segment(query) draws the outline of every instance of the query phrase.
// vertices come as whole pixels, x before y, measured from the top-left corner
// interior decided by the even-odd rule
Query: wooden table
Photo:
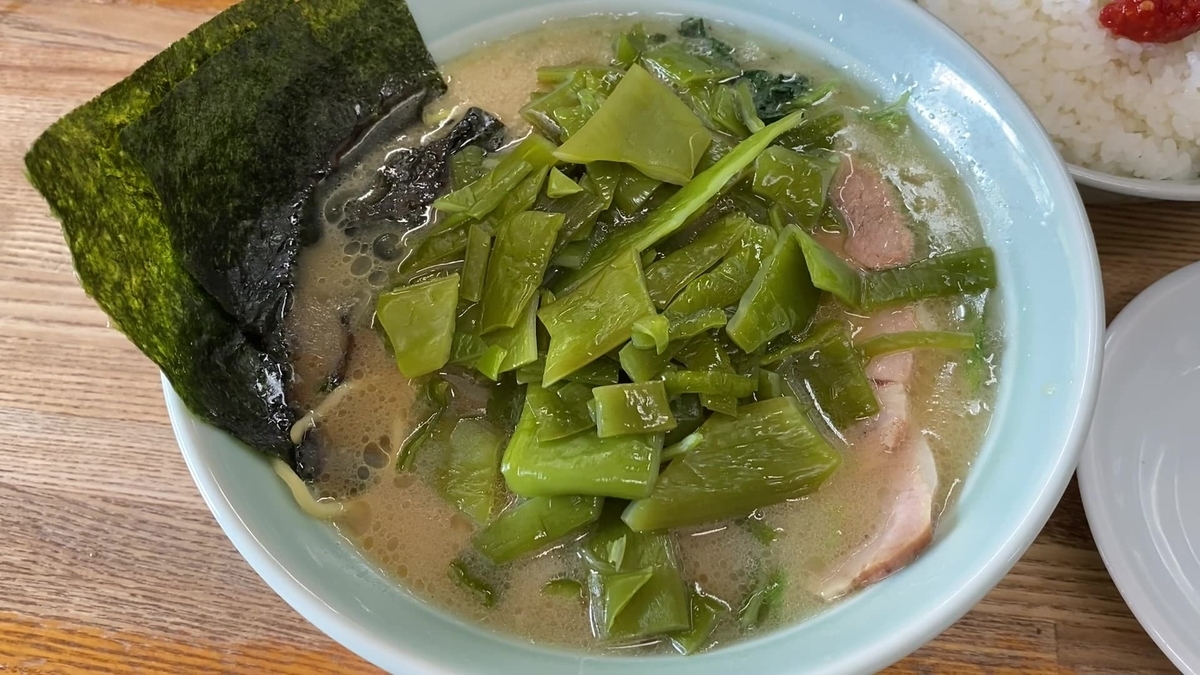
[[[22,157],[34,138],[57,118],[116,81],[230,0],[169,0],[131,5],[71,0],[0,0],[0,339],[0,591],[0,671],[26,673],[168,672],[177,673],[364,673],[377,671],[314,629],[284,603],[254,574],[217,527],[188,476],[167,421],[157,371],[121,334],[107,328],[106,317],[80,290],[56,222],[23,176]],[[935,641],[895,667],[894,672],[953,673],[1174,672],[1130,613],[1106,572],[1089,533],[1077,488],[1073,484],[1042,535],[1008,576],[974,610]],[[1151,282],[1200,257],[1200,207],[1159,204],[1091,209],[1102,262],[1110,318]]]

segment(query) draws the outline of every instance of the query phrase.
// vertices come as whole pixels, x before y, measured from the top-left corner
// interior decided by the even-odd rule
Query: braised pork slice
[[[821,582],[819,592],[825,599],[832,599],[891,574],[913,560],[933,539],[933,498],[939,482],[934,457],[919,428],[911,425],[908,387],[913,379],[914,357],[910,351],[873,358],[867,369],[881,407],[877,417],[862,422],[845,432],[859,461],[865,462],[873,475],[880,476],[886,493],[875,534],[844,559],[836,562]],[[835,205],[840,209],[848,230],[842,249],[865,269],[882,269],[912,262],[915,241],[894,189],[875,168],[851,160],[843,163],[832,192]],[[864,339],[882,334],[919,330],[921,319],[916,306],[880,312],[863,320],[857,339]]]

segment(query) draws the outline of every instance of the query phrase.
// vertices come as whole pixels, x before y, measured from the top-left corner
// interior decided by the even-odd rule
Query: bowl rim
[[[1112,193],[1147,199],[1170,201],[1200,201],[1200,179],[1183,181],[1177,180],[1159,180],[1122,176],[1084,167],[1076,164],[1067,163],[1068,170],[1078,184]]]
[[[1001,75],[964,40],[931,15],[911,3],[892,3],[892,11],[906,12],[926,30],[966,50],[975,63],[969,65],[989,71],[1001,89],[992,93],[1008,106],[1017,107],[1042,135],[1022,140],[1043,159],[1038,163],[1071,225],[1065,232],[1080,255],[1076,279],[1082,286],[1077,292],[1081,325],[1092,324],[1074,350],[1081,364],[1077,394],[1066,406],[1069,417],[1059,428],[1064,443],[1037,483],[1039,493],[1019,510],[1020,521],[995,544],[994,554],[938,606],[931,607],[920,622],[915,621],[878,643],[835,663],[812,664],[813,672],[832,673],[837,666],[870,673],[894,662],[937,635],[964,615],[1007,573],[1040,532],[1068,485],[1087,432],[1098,394],[1104,327],[1104,302],[1097,253],[1083,204],[1068,168],[1032,112]],[[191,474],[222,529],[258,574],[287,602],[315,626],[352,651],[381,667],[397,667],[423,672],[448,672],[444,666],[426,661],[399,645],[380,639],[359,627],[354,620],[341,615],[289,572],[287,567],[263,546],[237,512],[194,446],[194,435],[202,423],[186,410],[164,377],[164,391],[172,425]],[[700,8],[708,3],[692,2]]]

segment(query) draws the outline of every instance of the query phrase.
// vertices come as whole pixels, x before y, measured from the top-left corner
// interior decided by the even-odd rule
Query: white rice
[[[1154,179],[1194,179],[1200,172],[1200,148],[1196,145],[1200,129],[1200,33],[1170,45],[1143,45],[1124,39],[1113,39],[1098,22],[1099,10],[1109,0],[918,0],[919,4],[943,20],[986,56],[1022,95],[1055,140],[1068,162],[1115,174]]]

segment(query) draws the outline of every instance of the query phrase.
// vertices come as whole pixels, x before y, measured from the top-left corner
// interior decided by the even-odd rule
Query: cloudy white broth
[[[301,253],[287,331],[295,368],[291,394],[309,414],[292,436],[311,433],[326,451],[312,490],[340,533],[395,582],[434,606],[519,638],[595,651],[699,652],[796,622],[911,562],[926,546],[968,471],[989,422],[1000,334],[989,305],[995,274],[970,197],[949,162],[907,122],[903,102],[877,101],[821,63],[722,24],[668,17],[592,17],[558,21],[479,47],[441,66],[449,91],[426,106],[421,129],[376,129],[336,175],[320,185],[322,237]],[[569,151],[633,81],[633,62],[656,96],[672,95],[710,141],[674,184],[613,158],[587,163],[556,158],[523,174],[528,203],[470,214],[530,133]],[[504,137],[457,150],[438,203],[405,222],[365,216],[390,158],[444,137],[473,106],[500,120]],[[596,277],[622,266],[641,271],[654,306],[583,366],[555,366],[557,333],[546,309],[586,291],[601,294],[600,315],[620,283],[588,284],[589,263]],[[615,253],[604,266],[604,240],[635,229],[776,123],[794,125],[747,161],[668,236]],[[518,259],[534,238],[551,245],[515,327],[488,332],[489,302],[521,284],[495,261]],[[687,501],[655,502],[665,482],[680,484],[702,455],[730,478],[705,483],[704,514],[691,518]],[[602,209],[574,232],[551,216],[576,195],[600,197]],[[531,128],[529,106],[578,77],[578,90]],[[440,360],[448,337],[435,330],[444,291],[455,285],[452,352]],[[742,283],[716,307],[704,307],[703,286],[740,271]],[[650,458],[620,460],[621,479],[591,475],[624,451]],[[515,346],[520,326],[534,326],[536,354]],[[558,447],[579,466],[539,467]],[[639,460],[655,464],[640,482],[627,474]],[[790,254],[805,288],[797,287],[781,260]],[[403,313],[407,338],[387,321]],[[775,78],[775,95],[751,71]],[[816,306],[797,310],[795,298],[808,295]],[[531,503],[542,512],[513,517]],[[433,367],[410,379],[401,371]]]

